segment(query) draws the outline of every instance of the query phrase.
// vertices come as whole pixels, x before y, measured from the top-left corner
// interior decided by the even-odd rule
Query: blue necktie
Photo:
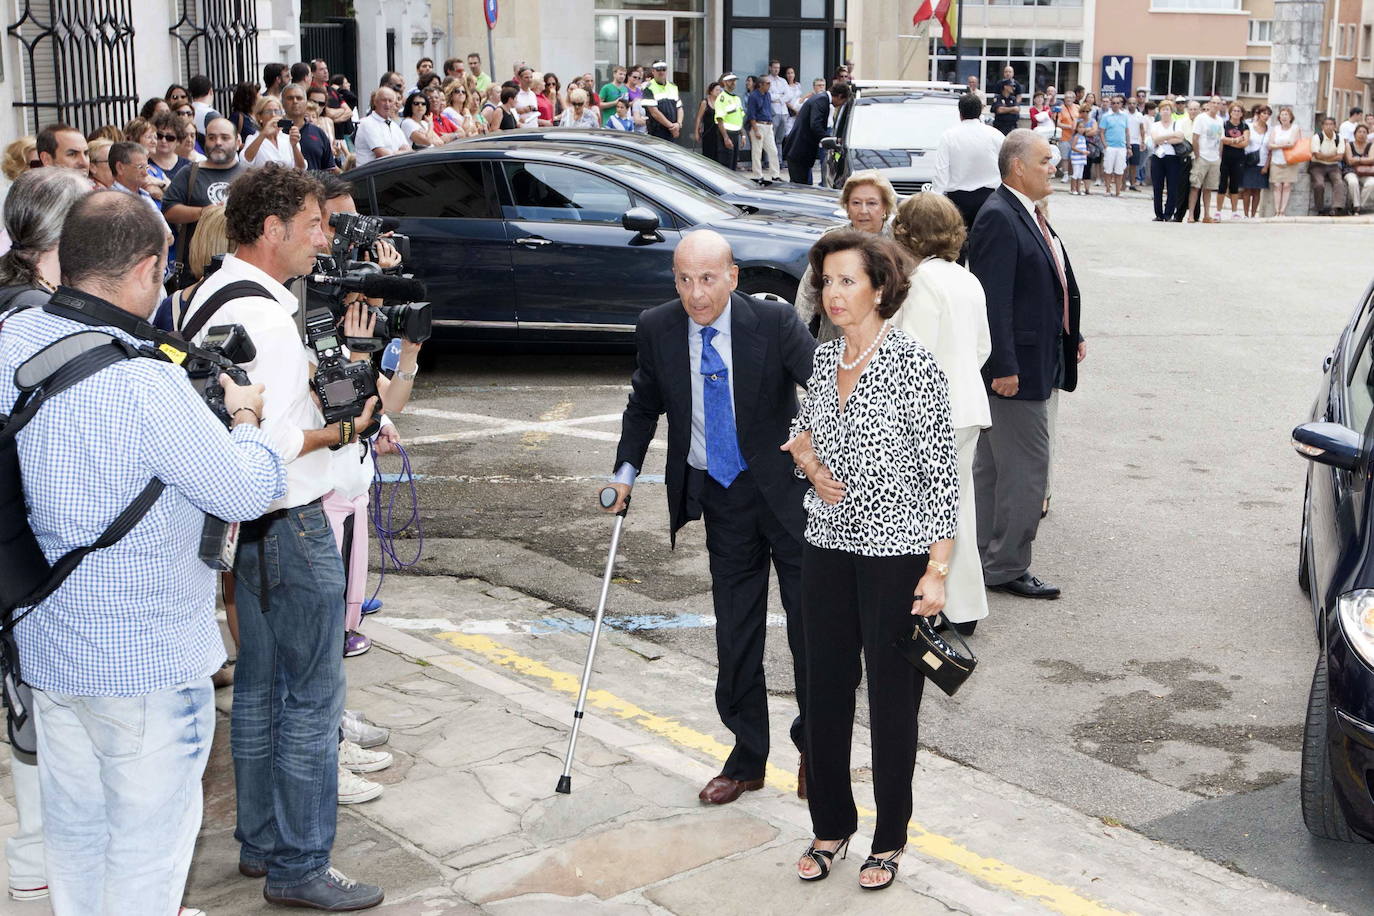
[[[703,380],[707,473],[724,487],[728,487],[746,466],[739,449],[728,376],[728,370],[711,341],[719,333],[714,327],[703,327],[701,333],[703,344],[700,370]]]

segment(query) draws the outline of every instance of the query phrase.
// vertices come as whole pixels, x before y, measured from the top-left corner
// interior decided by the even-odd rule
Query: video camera
[[[370,309],[377,319],[373,338],[346,338],[347,347],[356,352],[369,353],[381,350],[392,337],[400,337],[413,342],[425,342],[432,333],[431,309],[424,284],[410,276],[385,274],[376,263],[376,242],[399,224],[396,220],[350,213],[334,213],[329,221],[334,231],[330,254],[318,257],[315,273],[307,277],[307,286],[315,299],[326,301],[337,322],[343,319],[345,298],[356,291],[369,299],[383,298],[385,304]],[[409,257],[409,237],[392,233],[386,239],[398,249],[403,261]],[[362,260],[362,256],[371,256],[371,261]]]

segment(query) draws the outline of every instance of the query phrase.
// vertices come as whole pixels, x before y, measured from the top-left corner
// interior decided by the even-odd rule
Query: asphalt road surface
[[[1088,352],[1078,392],[1061,399],[1052,511],[1039,530],[1033,571],[1065,590],[1058,602],[1030,602],[997,594],[974,640],[980,671],[954,701],[931,692],[921,715],[924,747],[1109,821],[1119,822],[1344,911],[1367,912],[1374,848],[1315,841],[1303,829],[1296,790],[1303,714],[1316,651],[1310,610],[1294,582],[1303,463],[1289,446],[1290,429],[1307,415],[1325,353],[1368,283],[1374,226],[1336,223],[1181,225],[1153,223],[1143,199],[1072,198],[1060,193],[1050,215],[1066,244],[1082,288]],[[506,542],[599,577],[611,529],[593,497],[610,472],[633,356],[478,354],[444,353],[418,383],[410,414],[397,418],[419,479],[428,571],[479,575],[563,606],[590,612],[593,598],[538,564],[503,563],[494,545]],[[661,447],[651,450],[621,544],[617,615],[628,616],[666,652],[714,658],[713,632],[698,619],[712,611],[702,527],[692,524],[669,550]],[[775,702],[789,702],[790,666],[781,629],[773,629],[767,658]]]

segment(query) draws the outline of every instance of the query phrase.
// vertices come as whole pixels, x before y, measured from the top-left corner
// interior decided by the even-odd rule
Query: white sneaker
[[[338,804],[343,805],[358,804],[372,800],[383,794],[384,788],[381,784],[372,782],[354,773],[340,765],[338,769]]]
[[[47,884],[23,888],[18,888],[11,885],[9,888],[9,896],[16,901],[28,901],[49,898],[49,890]]]
[[[375,772],[386,768],[393,763],[393,755],[386,751],[377,751],[365,749],[353,742],[346,739],[339,744],[338,760],[339,766],[347,769],[356,773],[366,773]]]
[[[207,916],[206,911],[196,908],[181,906],[179,910],[178,916]]]
[[[386,743],[389,739],[389,729],[375,725],[367,721],[360,712],[345,709],[341,725],[345,739],[354,743],[363,748],[371,748]]]

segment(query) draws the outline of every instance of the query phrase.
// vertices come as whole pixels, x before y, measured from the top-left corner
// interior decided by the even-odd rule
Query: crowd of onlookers
[[[1293,109],[1281,105],[1277,113],[1267,104],[1248,105],[1214,96],[1206,100],[1172,95],[1153,101],[1143,86],[1131,96],[1117,94],[1100,97],[1080,86],[1060,94],[1053,85],[1031,95],[1029,107],[1020,105],[1024,91],[1007,66],[1001,79],[985,97],[975,76],[968,79],[968,90],[987,100],[987,119],[1005,134],[1028,119],[1030,128],[1059,148],[1058,175],[1074,195],[1088,195],[1097,187],[1112,196],[1153,187],[1156,221],[1219,222],[1229,201],[1230,219],[1254,218],[1260,215],[1262,193],[1270,191],[1274,216],[1286,216],[1300,165],[1306,161],[1315,212],[1321,215],[1364,214],[1374,209],[1374,114],[1353,108],[1344,122],[1326,116],[1319,130],[1310,133],[1295,123]]]

